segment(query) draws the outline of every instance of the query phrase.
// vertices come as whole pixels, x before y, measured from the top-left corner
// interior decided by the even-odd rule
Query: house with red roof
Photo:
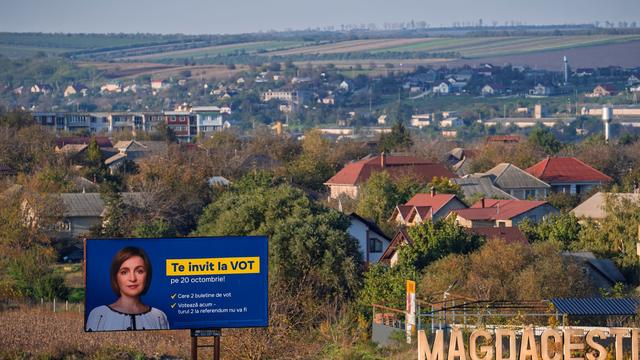
[[[594,187],[606,184],[612,182],[612,178],[581,161],[572,157],[548,157],[524,171],[551,185],[551,191],[573,194],[579,194],[588,192]]]
[[[348,164],[324,184],[330,188],[330,198],[337,199],[341,194],[353,199],[358,197],[360,186],[366,182],[373,174],[385,171],[394,179],[400,179],[406,177],[414,178],[424,184],[428,183],[435,177],[439,177],[456,178],[454,174],[441,164],[432,162],[427,160],[411,156],[387,155],[383,153],[381,155],[375,156],[369,156],[355,162]]]
[[[482,199],[466,209],[453,210],[449,216],[455,216],[456,222],[460,225],[467,228],[492,227],[511,227],[517,225],[525,219],[528,219],[534,222],[538,222],[548,215],[559,211],[545,201],[512,200]]]
[[[425,220],[436,221],[445,217],[452,211],[456,209],[464,209],[468,207],[454,194],[437,194],[432,189],[432,193],[423,193],[417,194],[403,205],[398,205],[392,215],[391,219],[402,225],[411,226],[424,222]]]

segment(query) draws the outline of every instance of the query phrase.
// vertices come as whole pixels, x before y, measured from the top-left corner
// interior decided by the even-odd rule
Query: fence
[[[0,310],[4,310],[23,307],[38,308],[44,310],[55,312],[76,312],[80,314],[84,314],[84,303],[76,303],[65,300],[55,299],[55,297],[52,301],[41,299],[38,301],[12,301],[4,302],[0,303]]]

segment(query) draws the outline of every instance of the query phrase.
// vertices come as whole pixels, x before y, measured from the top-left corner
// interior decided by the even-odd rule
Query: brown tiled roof
[[[442,165],[438,163],[434,163],[427,160],[409,156],[384,155],[384,166],[381,156],[377,156],[363,159],[347,165],[324,184],[327,185],[356,185],[367,181],[372,174],[385,171],[394,178],[400,178],[404,176],[415,177],[425,182],[429,182],[435,177],[442,177],[453,178],[457,177]]]
[[[89,144],[91,140],[91,137],[75,136],[64,136],[56,139],[56,145],[60,148],[68,144]],[[101,136],[96,136],[96,141],[99,147],[103,148],[104,147],[112,147],[112,144],[108,137]]]
[[[508,220],[527,212],[537,207],[547,204],[547,202],[543,201],[517,200],[507,200],[485,199],[477,202],[468,209],[461,209],[452,211],[464,218],[470,220],[486,220],[490,221],[501,220]]]
[[[413,196],[405,205],[411,206],[422,207],[420,208],[428,207],[432,208],[434,213],[436,213],[444,206],[457,197],[452,194],[437,194],[433,195],[429,193],[428,194],[420,193]]]
[[[389,264],[390,261],[398,247],[406,243],[411,246],[413,245],[413,241],[408,233],[406,229],[402,228],[396,233],[388,246],[383,253],[379,261],[383,263]]]
[[[608,183],[612,181],[612,178],[577,159],[572,157],[549,157],[525,170],[534,176],[548,183],[593,182]]]

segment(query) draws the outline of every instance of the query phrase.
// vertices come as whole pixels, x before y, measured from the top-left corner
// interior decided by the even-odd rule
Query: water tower
[[[609,142],[610,136],[610,124],[613,118],[613,110],[611,106],[609,105],[604,105],[602,109],[602,120],[604,124],[605,141]]]

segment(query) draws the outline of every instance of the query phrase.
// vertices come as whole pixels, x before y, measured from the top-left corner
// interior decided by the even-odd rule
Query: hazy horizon
[[[621,21],[640,23],[640,0],[612,0],[606,3],[594,0],[558,0],[519,1],[517,6],[513,0],[488,0],[481,2],[470,0],[453,0],[445,2],[434,2],[414,0],[398,0],[391,2],[383,0],[355,1],[324,0],[320,5],[291,0],[275,0],[267,4],[249,0],[237,0],[223,7],[206,0],[184,0],[179,2],[162,0],[113,0],[107,1],[85,0],[30,0],[12,1],[0,0],[0,32],[91,33],[228,34],[267,31],[298,30],[333,27],[338,31],[341,25],[374,24],[381,30],[385,23],[424,21],[432,27],[451,26],[454,22],[465,23],[477,23],[481,18],[484,25],[489,26],[496,22],[500,25],[513,21],[531,25],[568,24],[579,24],[610,21],[617,23]]]

